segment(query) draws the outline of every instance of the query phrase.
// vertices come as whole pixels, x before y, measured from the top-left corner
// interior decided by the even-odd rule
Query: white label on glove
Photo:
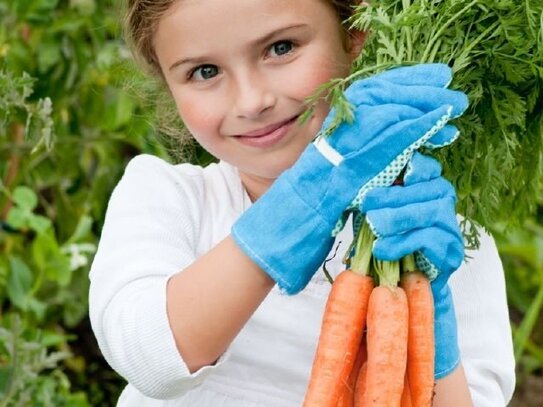
[[[331,146],[328,143],[324,137],[319,136],[313,143],[319,152],[330,162],[335,166],[339,166],[342,161],[343,161],[344,157],[337,151]]]

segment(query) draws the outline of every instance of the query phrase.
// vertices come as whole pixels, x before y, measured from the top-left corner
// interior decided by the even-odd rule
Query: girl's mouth
[[[292,118],[278,123],[267,126],[261,129],[240,135],[235,136],[235,138],[245,145],[261,148],[265,148],[270,147],[277,143],[284,138],[295,123],[299,116],[298,114]]]

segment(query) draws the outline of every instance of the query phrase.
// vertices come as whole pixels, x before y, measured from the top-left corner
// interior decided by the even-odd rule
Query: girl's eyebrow
[[[287,31],[294,29],[302,28],[307,26],[307,24],[301,23],[300,24],[296,24],[284,27],[274,30],[267,34],[251,42],[250,45],[254,46],[255,45],[260,45],[269,41],[274,37],[278,35],[280,35]]]
[[[280,35],[287,31],[294,29],[302,28],[307,26],[307,24],[300,23],[302,24],[296,24],[284,27],[274,30],[255,40],[251,41],[250,46],[256,46],[260,45],[269,41],[276,36]],[[179,60],[175,62],[169,67],[169,71],[174,69],[181,65],[186,64],[198,64],[204,62],[208,57],[192,57],[190,58],[184,58]]]

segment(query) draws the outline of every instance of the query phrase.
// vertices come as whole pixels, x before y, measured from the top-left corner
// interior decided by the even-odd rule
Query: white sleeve
[[[197,183],[180,181],[179,173],[170,165],[153,156],[138,156],[129,163],[124,175],[111,196],[99,245],[90,273],[89,311],[93,330],[104,357],[115,370],[143,394],[151,398],[164,399],[175,398],[201,383],[216,366],[203,368],[191,375],[176,347],[174,337],[169,325],[166,308],[166,285],[169,277],[186,267],[194,261],[199,217]]]
[[[451,277],[450,284],[453,295],[458,324],[459,343],[462,361],[475,407],[492,407],[507,406],[512,396],[515,385],[515,364],[511,329],[508,311],[503,267],[493,238],[482,231],[480,241],[480,249],[475,251],[467,251],[467,255],[473,257]]]

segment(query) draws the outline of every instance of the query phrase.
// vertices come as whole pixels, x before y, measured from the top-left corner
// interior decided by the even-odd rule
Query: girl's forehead
[[[164,20],[175,15],[178,18],[184,16],[183,20],[187,21],[191,20],[200,26],[203,24],[210,25],[213,23],[222,23],[227,24],[232,21],[251,18],[260,21],[268,19],[292,16],[296,16],[300,18],[311,18],[313,19],[321,17],[320,13],[313,13],[315,8],[327,10],[332,15],[336,15],[337,12],[332,5],[332,2],[327,0],[178,0],[173,2],[171,8],[162,16]],[[202,19],[196,21],[192,20],[196,15]]]
[[[159,22],[154,41],[157,49],[163,46],[176,46],[176,43],[195,48],[209,45],[214,43],[219,44],[227,39],[247,43],[258,40],[266,33],[291,25],[307,25],[317,30],[338,24],[338,20],[335,10],[328,1],[323,0],[177,0]]]

